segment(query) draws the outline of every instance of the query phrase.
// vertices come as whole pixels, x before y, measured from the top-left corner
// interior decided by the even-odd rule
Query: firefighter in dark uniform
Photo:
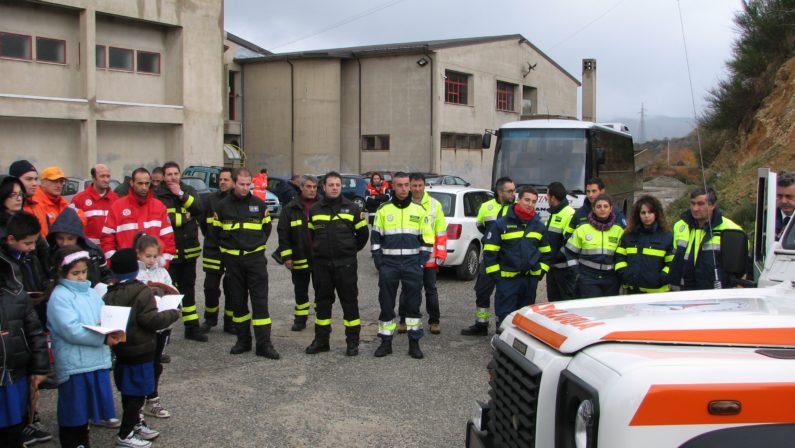
[[[205,333],[218,324],[222,280],[225,292],[227,288],[227,282],[224,276],[225,269],[221,261],[221,253],[213,230],[214,214],[218,204],[227,196],[233,187],[232,174],[232,168],[221,168],[218,177],[218,191],[205,195],[202,201],[202,207],[204,211],[204,217],[200,221],[200,227],[204,236],[202,263],[203,270],[205,274],[204,287],[205,302],[204,321],[200,327]],[[223,330],[227,333],[234,333],[232,326],[232,310],[225,304]]]
[[[196,265],[202,249],[198,237],[199,230],[198,221],[204,215],[198,194],[193,187],[180,182],[180,166],[174,162],[166,162],[163,167],[165,173],[163,182],[155,189],[155,196],[166,206],[169,219],[174,230],[174,236],[176,252],[171,261],[168,270],[173,282],[183,297],[182,319],[185,326],[185,338],[205,343],[208,339],[206,333],[201,330],[195,299]]]
[[[294,320],[291,331],[299,331],[305,329],[310,307],[309,292],[309,286],[312,278],[311,255],[311,238],[308,226],[309,211],[317,201],[317,179],[312,176],[303,176],[300,181],[301,194],[295,197],[282,209],[277,226],[279,245],[277,252],[281,258],[285,267],[290,270],[295,295]]]
[[[334,293],[336,288],[343,311],[343,322],[347,344],[346,356],[358,356],[359,338],[361,326],[358,305],[358,295],[357,254],[367,243],[369,230],[362,210],[354,203],[342,196],[342,179],[338,172],[328,172],[323,179],[325,196],[311,208],[309,227],[312,238],[312,263],[314,286],[316,294],[315,338],[306,350],[306,354],[314,354],[330,350],[329,340],[332,320],[332,307],[335,298]]]
[[[606,187],[604,182],[601,178],[596,177],[586,180],[586,199],[581,207],[576,210],[574,215],[571,219],[564,233],[564,237],[567,239],[573,234],[575,229],[580,226],[589,222],[588,216],[591,212],[596,198],[607,193]],[[614,212],[616,216],[616,224],[622,228],[625,228],[627,223],[626,218],[622,210],[614,207]]]
[[[497,180],[494,191],[495,197],[480,206],[477,217],[477,228],[485,236],[498,218],[504,215],[515,200],[515,184],[509,177],[503,177]],[[472,336],[486,336],[488,332],[488,324],[490,316],[491,296],[495,288],[495,284],[493,278],[485,273],[482,263],[474,288],[476,296],[475,324],[461,330],[461,335]]]
[[[546,237],[552,249],[552,258],[550,262],[550,269],[546,277],[547,291],[547,298],[549,302],[564,300],[575,299],[576,272],[574,268],[568,266],[563,248],[566,242],[564,235],[575,212],[574,208],[569,203],[565,187],[559,182],[552,182],[547,189],[547,195],[550,208],[546,224]]]
[[[416,359],[422,358],[423,354],[419,346],[419,340],[423,335],[420,306],[424,266],[433,252],[434,233],[427,216],[427,211],[419,204],[412,201],[409,188],[409,177],[407,173],[399,172],[393,175],[394,198],[380,206],[374,219],[371,237],[371,250],[376,269],[379,271],[379,297],[380,309],[378,334],[382,341],[375,353],[375,357],[382,357],[392,353],[392,338],[397,327],[395,319],[395,305],[399,283],[401,283],[406,297],[406,323],[409,342],[409,355]]]
[[[231,193],[219,203],[216,209],[213,224],[220,250],[222,263],[226,270],[227,282],[227,301],[233,312],[233,323],[237,337],[237,341],[230,351],[231,354],[239,354],[252,350],[251,326],[253,326],[256,343],[256,355],[272,359],[279,359],[279,355],[271,343],[271,320],[268,310],[268,285],[267,262],[265,255],[266,243],[271,230],[271,220],[265,202],[250,193],[251,175],[247,168],[238,168],[233,174],[234,187]],[[250,296],[251,302],[251,314],[246,299]]]
[[[484,257],[485,272],[494,278],[496,285],[495,307],[496,323],[498,329],[507,315],[516,310],[535,303],[537,285],[540,278],[548,271],[552,250],[545,236],[545,226],[534,211],[539,195],[532,186],[524,186],[519,190],[518,202],[510,207],[507,213],[496,221],[484,238]]]

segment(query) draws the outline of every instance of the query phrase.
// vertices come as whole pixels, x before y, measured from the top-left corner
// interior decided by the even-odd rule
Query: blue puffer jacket
[[[52,349],[55,360],[56,381],[60,384],[66,382],[70,375],[111,368],[111,359],[110,350],[105,344],[105,336],[83,328],[84,324],[95,325],[99,323],[101,309],[104,303],[98,294],[91,288],[88,281],[81,282],[61,279],[51,294],[48,305],[48,326],[51,332]]]

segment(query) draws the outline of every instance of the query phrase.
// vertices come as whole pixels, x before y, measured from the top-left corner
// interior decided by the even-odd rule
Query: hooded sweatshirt
[[[98,282],[111,283],[112,276],[104,256],[99,247],[85,237],[83,225],[78,216],[77,211],[72,208],[65,208],[51,225],[49,235],[46,237],[50,247],[51,256],[51,260],[54,260],[54,253],[58,249],[55,237],[57,233],[64,233],[77,236],[77,240],[76,244],[84,249],[89,253],[90,261],[88,268],[88,278],[93,288]],[[57,271],[58,267],[53,265],[53,271]],[[50,276],[55,279],[55,274]]]

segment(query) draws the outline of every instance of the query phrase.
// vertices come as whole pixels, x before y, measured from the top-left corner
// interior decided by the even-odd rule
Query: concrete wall
[[[128,123],[100,122],[97,127],[98,162],[107,164],[112,167],[113,177],[122,180],[124,174],[128,175],[135,169],[142,166],[150,170],[170,160],[178,158],[174,148],[179,147],[180,127],[176,125],[153,124],[147,123]]]
[[[56,165],[61,167],[69,175],[89,175],[81,170],[80,160],[73,155],[81,151],[79,147],[81,128],[81,123],[77,120],[65,120],[7,117],[0,116],[0,155],[0,173],[7,174],[9,165],[15,160],[23,158],[28,160],[41,171],[46,167]]]

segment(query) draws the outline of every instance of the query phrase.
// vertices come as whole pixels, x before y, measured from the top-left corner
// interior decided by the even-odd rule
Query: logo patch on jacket
[[[618,242],[618,237],[611,236],[609,237],[608,238],[609,242],[613,244],[617,244]]]
[[[587,241],[591,241],[593,238],[594,237],[590,234],[586,234],[585,237],[585,238]]]
[[[681,226],[680,224],[679,230],[680,232],[684,232],[685,230],[685,226],[683,223]]]
[[[410,222],[419,223],[420,221],[420,216],[414,215],[410,215],[409,220]]]
[[[255,205],[251,206],[249,206],[249,211],[253,213],[258,213],[260,209],[259,210],[259,206]]]
[[[125,216],[129,216],[131,214],[131,210],[129,209],[124,209],[122,212],[123,215]]]
[[[94,202],[90,199],[88,199],[85,201],[85,205],[87,206],[91,206],[93,203]]]
[[[386,216],[386,220],[390,222],[392,222],[394,219],[393,215],[389,214]]]

